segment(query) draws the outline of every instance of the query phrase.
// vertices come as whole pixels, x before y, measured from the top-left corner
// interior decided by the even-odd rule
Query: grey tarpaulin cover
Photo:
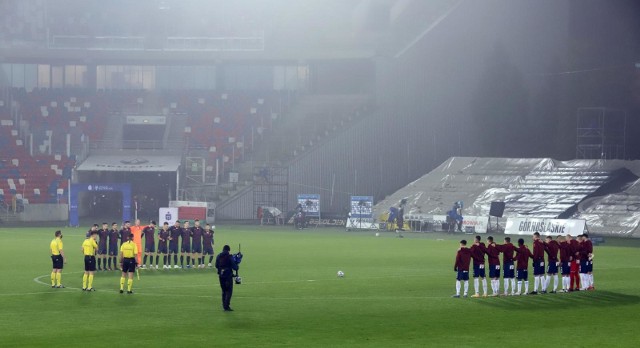
[[[456,201],[464,201],[464,215],[488,216],[491,201],[503,200],[506,204],[504,217],[524,217],[577,218],[586,219],[589,230],[597,234],[640,237],[640,161],[602,160],[583,160],[561,161],[550,159],[520,159],[452,157],[434,170],[387,197],[375,206],[374,211],[377,216],[407,197],[406,214],[433,214],[444,215]]]

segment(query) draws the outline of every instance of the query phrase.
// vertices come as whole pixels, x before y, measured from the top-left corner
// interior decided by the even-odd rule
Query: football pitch
[[[231,312],[222,312],[217,276],[212,269],[141,270],[141,279],[134,281],[134,295],[118,294],[120,272],[96,272],[94,283],[95,293],[81,292],[83,264],[80,248],[87,228],[63,228],[64,244],[68,262],[65,266],[62,279],[65,289],[51,289],[50,284],[51,264],[49,246],[55,228],[0,228],[0,309],[0,346],[5,347],[147,347],[173,347],[233,345],[243,347],[287,346],[294,347],[380,346],[415,347],[445,346],[458,347],[524,345],[532,347],[559,346],[598,347],[637,347],[640,339],[639,241],[608,239],[604,245],[594,247],[594,276],[596,291],[562,294],[474,299],[468,298],[453,299],[455,276],[453,265],[460,235],[406,233],[404,238],[396,238],[394,233],[384,232],[377,238],[373,232],[347,232],[337,229],[312,229],[297,231],[287,228],[248,226],[217,226],[214,251],[219,252],[223,244],[230,244],[234,253],[240,242],[245,256],[240,268],[243,284],[235,286]],[[336,276],[337,270],[345,271],[344,279]],[[534,285],[530,274],[530,291]]]

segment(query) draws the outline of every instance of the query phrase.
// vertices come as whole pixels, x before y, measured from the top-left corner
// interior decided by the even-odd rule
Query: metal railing
[[[167,37],[164,46],[164,50],[171,51],[264,51],[264,33],[258,34],[260,35],[244,37]]]
[[[48,38],[47,45],[48,49],[69,49],[92,50],[113,50],[136,51],[151,50],[174,51],[199,51],[203,52],[212,51],[264,51],[265,45],[265,36],[263,30],[252,35],[225,37],[184,37],[173,36],[159,39],[149,38],[141,36],[99,36],[77,35],[52,35]]]
[[[53,49],[75,49],[98,50],[144,50],[145,38],[138,36],[97,36],[75,35],[52,35],[48,42],[48,48]]]
[[[185,147],[185,143],[181,141],[170,141],[164,142],[160,140],[127,140],[115,143],[111,141],[94,141],[90,143],[90,150],[112,150],[123,151],[132,150],[159,151],[183,154]]]

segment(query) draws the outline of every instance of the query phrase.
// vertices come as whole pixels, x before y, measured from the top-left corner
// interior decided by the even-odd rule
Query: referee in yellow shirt
[[[54,288],[65,288],[61,283],[61,273],[63,268],[63,264],[66,264],[66,259],[63,251],[62,232],[59,230],[54,232],[55,238],[50,242],[51,257],[53,265],[51,276],[51,287]]]
[[[92,286],[95,270],[96,272],[96,258],[95,256],[98,246],[96,242],[96,238],[98,234],[97,231],[91,231],[89,237],[82,244],[82,250],[84,257],[85,271],[83,277],[83,282],[82,291],[95,291]]]
[[[129,294],[133,294],[132,288],[133,282],[133,277],[136,270],[136,257],[138,254],[138,249],[137,245],[133,241],[134,235],[129,233],[128,241],[122,244],[120,250],[120,259],[122,274],[120,281],[120,293],[124,292],[125,279],[128,275],[127,292]]]

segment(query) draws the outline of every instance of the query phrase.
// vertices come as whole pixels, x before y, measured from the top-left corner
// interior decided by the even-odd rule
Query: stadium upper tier
[[[250,34],[263,30],[263,26],[255,23],[259,12],[251,13],[243,6],[207,6],[207,0],[191,6],[171,6],[157,2],[89,1],[82,2],[62,0],[54,3],[42,0],[8,0],[0,2],[0,41],[44,42],[48,35],[87,36],[144,36],[160,32],[167,36],[190,36],[194,37],[221,36],[233,37]],[[145,14],[146,20],[140,21],[140,14]]]
[[[463,215],[478,216],[488,216],[492,201],[505,201],[504,217],[584,218],[591,232],[626,235],[634,234],[640,224],[640,161],[611,161],[589,160],[557,161],[552,159],[522,159],[454,157],[446,161],[434,170],[394,193],[376,205],[375,210],[378,215],[396,205],[403,198],[407,198],[406,214],[433,214],[444,215],[456,201],[464,201]]]
[[[283,110],[279,92],[226,92],[204,91],[179,91],[148,93],[144,91],[118,90],[93,92],[85,90],[63,90],[35,89],[29,92],[14,89],[12,97],[18,107],[18,112],[29,134],[33,134],[35,152],[49,152],[49,145],[52,153],[64,153],[66,149],[66,136],[70,135],[72,152],[87,137],[92,142],[100,142],[109,136],[104,134],[111,119],[117,118],[120,122],[125,115],[167,116],[184,122],[175,122],[185,127],[177,132],[177,139],[168,139],[175,142],[184,142],[188,147],[205,149],[220,153],[231,143],[238,141],[244,136],[250,137],[252,129],[256,134],[260,134],[266,129],[271,128],[273,119]],[[156,134],[157,138],[163,139],[164,134]],[[250,142],[244,146],[252,146]]]

